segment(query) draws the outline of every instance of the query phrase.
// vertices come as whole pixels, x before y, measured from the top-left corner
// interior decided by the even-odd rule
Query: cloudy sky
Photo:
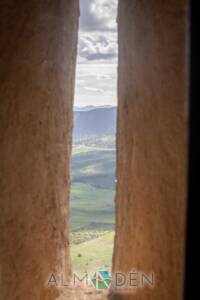
[[[80,23],[79,32],[78,55],[77,62],[76,81],[75,102],[75,106],[98,105],[116,105],[117,103],[116,95],[117,57],[117,26],[116,22],[117,14],[117,0],[80,0]]]

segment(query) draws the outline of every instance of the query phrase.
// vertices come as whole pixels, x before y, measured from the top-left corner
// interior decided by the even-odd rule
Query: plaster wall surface
[[[58,289],[47,289],[45,285],[52,271],[57,274],[65,273],[68,277],[70,270],[68,228],[68,209],[70,178],[70,165],[73,97],[79,9],[78,0],[39,0],[1,0],[0,7],[0,273],[0,300],[49,300],[54,299],[60,294]]]
[[[182,287],[184,268],[185,207],[186,197],[186,172],[187,112],[187,2],[182,0],[164,1],[119,0],[119,12],[118,19],[119,29],[118,106],[117,157],[116,229],[116,233],[113,264],[113,272],[119,272],[139,271],[148,273],[155,272],[155,289],[148,288],[138,289],[135,294],[122,296],[118,295],[115,299],[166,300],[182,300]]]

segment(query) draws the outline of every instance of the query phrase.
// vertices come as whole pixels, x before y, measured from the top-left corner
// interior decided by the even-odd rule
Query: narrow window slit
[[[76,84],[74,110],[73,146],[72,159],[72,179],[70,209],[71,249],[72,268],[74,273],[79,275],[90,274],[101,271],[105,271],[111,274],[112,268],[112,263],[113,243],[115,223],[115,210],[114,203],[115,187],[116,141],[117,91],[116,83],[117,79],[117,0],[92,0],[90,1],[80,0],[80,11],[79,34],[77,63],[76,74]]]

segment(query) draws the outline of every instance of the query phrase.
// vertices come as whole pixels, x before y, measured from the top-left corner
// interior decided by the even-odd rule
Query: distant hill
[[[74,111],[88,111],[96,109],[105,108],[112,108],[115,106],[109,105],[97,106],[89,105],[87,106],[80,107],[76,106],[74,107]]]
[[[73,135],[75,139],[77,138],[81,138],[87,136],[94,135],[96,136],[115,135],[116,129],[116,107],[108,106],[97,107],[91,106],[86,106],[88,107],[78,108],[80,107],[75,107],[74,114],[74,128]]]

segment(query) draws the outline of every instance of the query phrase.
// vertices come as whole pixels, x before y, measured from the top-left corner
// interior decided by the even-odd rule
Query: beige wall
[[[68,222],[69,163],[71,148],[72,110],[78,17],[78,0],[27,0],[1,0],[0,9],[0,131],[0,265],[1,272],[0,293],[0,300],[38,300],[54,299],[59,292],[46,290],[44,286],[50,272],[63,272],[70,273],[69,255]]]
[[[151,0],[146,1],[136,0],[119,0],[119,73],[118,92],[119,102],[118,113],[117,158],[116,234],[113,264],[113,270],[127,272],[132,270],[155,273],[155,289],[147,288],[140,290],[134,295],[115,298],[116,299],[165,300],[180,300],[182,293],[184,237],[186,182],[186,101],[187,97],[186,46],[186,34],[187,28],[186,17],[186,1],[180,0],[173,1]]]

